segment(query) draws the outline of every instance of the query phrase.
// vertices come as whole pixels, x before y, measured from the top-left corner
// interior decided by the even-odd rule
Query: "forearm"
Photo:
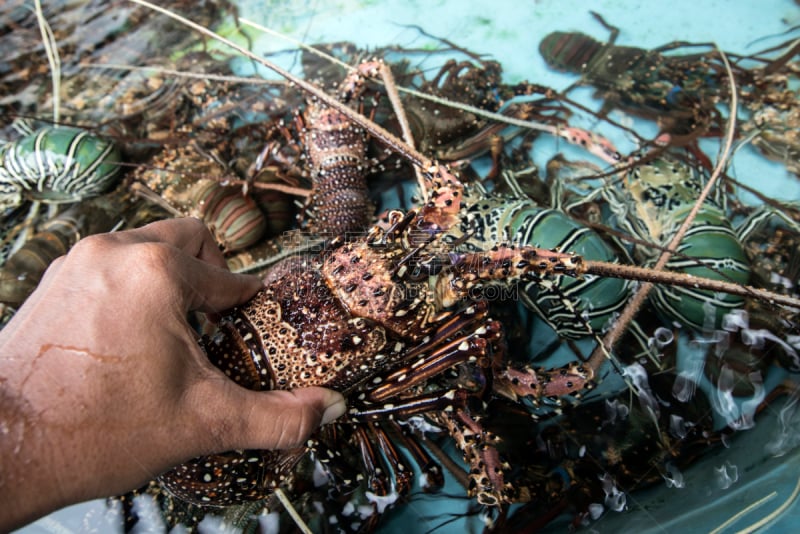
[[[102,468],[100,452],[104,436],[100,427],[102,423],[89,407],[94,401],[81,384],[91,380],[91,374],[75,352],[64,348],[61,340],[55,337],[44,342],[31,334],[30,326],[34,321],[24,308],[0,334],[0,467],[0,533],[19,527],[56,509],[100,495],[92,492],[94,473]]]
[[[64,506],[91,499],[119,494],[136,487],[182,458],[176,454],[173,461],[169,459],[169,445],[159,432],[141,439],[134,436],[139,428],[160,429],[157,424],[137,419],[135,408],[127,415],[118,409],[111,391],[99,386],[106,376],[130,376],[132,371],[124,359],[82,350],[68,343],[26,343],[25,336],[3,331],[0,335],[0,447],[0,533],[16,528]],[[116,387],[116,394],[125,406],[135,407],[133,399]],[[147,454],[157,450],[165,458],[160,465]]]
[[[27,399],[21,396],[15,381],[3,373],[4,365],[0,364],[0,499],[3,505],[0,509],[0,531],[5,532],[20,527],[49,512],[71,503],[70,495],[74,495],[69,473],[63,471],[57,460],[60,440],[55,436],[50,436],[46,425],[40,423],[35,409]]]

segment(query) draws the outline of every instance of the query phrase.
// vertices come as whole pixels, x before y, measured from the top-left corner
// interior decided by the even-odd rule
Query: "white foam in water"
[[[630,410],[626,404],[616,399],[605,399],[605,405],[607,417],[603,424],[614,425],[617,420],[623,421],[628,417]]]
[[[203,519],[197,526],[197,530],[198,534],[235,534],[241,531],[240,529],[228,524],[224,522],[222,518],[214,515],[206,515]]]
[[[733,465],[730,462],[726,461],[723,465],[714,468],[719,488],[724,490],[727,489],[738,481],[739,476],[737,466]]]
[[[675,465],[670,462],[666,464],[666,472],[661,474],[664,479],[667,487],[672,488],[681,489],[685,487],[685,483],[683,473],[680,472]]]
[[[328,484],[330,480],[327,469],[324,467],[320,461],[315,459],[314,466],[314,470],[312,475],[313,483],[315,487],[319,487]]]
[[[736,403],[733,398],[732,391],[734,384],[734,374],[732,369],[726,365],[722,365],[720,370],[718,379],[715,385],[717,392],[715,397],[716,401],[715,409],[728,419],[735,419],[738,415],[738,409]]]
[[[421,416],[414,416],[404,421],[398,421],[399,424],[409,426],[413,429],[420,432],[424,435],[427,433],[441,433],[442,429],[432,424]]]
[[[673,395],[679,402],[688,402],[695,394],[697,387],[697,383],[692,373],[688,373],[684,371],[681,371],[674,381],[672,393]]]
[[[796,394],[791,396],[787,403],[781,409],[779,415],[779,427],[775,430],[773,439],[769,440],[765,448],[768,453],[777,457],[782,456],[796,447],[800,444],[800,420],[798,407],[800,407],[800,399]]]
[[[764,346],[764,340],[768,340],[780,345],[783,350],[796,361],[798,360],[798,354],[794,347],[791,343],[791,339],[787,340],[784,340],[768,330],[762,329],[755,330],[747,329],[742,334],[743,340],[746,344],[754,346],[756,348],[760,348]]]
[[[366,492],[366,496],[369,501],[375,504],[378,512],[379,513],[383,514],[387,507],[392,505],[399,499],[399,495],[393,488],[391,493],[385,496],[378,496],[371,492]]]
[[[723,316],[723,328],[732,332],[741,331],[741,339],[744,344],[755,349],[762,349],[766,345],[766,341],[770,341],[780,345],[787,356],[792,358],[796,361],[799,360],[796,348],[793,344],[793,336],[787,336],[786,340],[779,337],[769,330],[763,329],[753,329],[749,328],[749,319],[746,310],[735,310]]]
[[[710,399],[715,410],[722,416],[729,427],[735,430],[745,430],[755,426],[754,415],[759,405],[764,399],[766,394],[763,385],[761,374],[757,372],[748,374],[748,381],[753,385],[754,391],[753,395],[746,401],[737,402],[732,393],[735,377],[733,370],[726,365],[722,364],[715,390]]]
[[[163,532],[164,528],[163,523],[160,518],[160,512],[153,498],[148,495],[139,495],[133,499],[133,512],[139,517],[139,521],[134,525],[133,534],[139,534],[157,532]]]
[[[656,415],[659,413],[659,404],[657,400],[653,395],[648,380],[647,371],[638,362],[624,367],[623,372],[625,376],[629,377],[634,386],[637,390],[638,399],[642,407],[646,411],[650,411]]]
[[[688,430],[694,426],[691,422],[687,422],[684,418],[680,416],[675,414],[671,414],[670,417],[669,433],[674,437],[681,439],[685,438],[688,433]]]
[[[704,313],[703,330],[707,332],[714,330],[714,326],[716,322],[716,307],[709,301],[703,301],[702,308]],[[719,295],[715,294],[715,298],[720,299],[725,295]]]
[[[766,397],[766,391],[763,382],[763,378],[760,372],[753,372],[748,374],[747,381],[753,386],[754,390],[752,397],[742,403],[741,416],[743,423],[749,425],[745,428],[750,428],[755,426],[754,417],[759,407]]]
[[[268,514],[261,514],[258,518],[258,525],[261,529],[262,534],[277,534],[280,532],[281,520],[281,516],[276,511]]]
[[[658,327],[655,331],[653,337],[648,340],[648,343],[652,342],[651,346],[655,346],[657,349],[661,349],[671,344],[674,340],[674,335],[672,330],[662,327]]]
[[[355,510],[355,505],[352,501],[348,501],[344,506],[342,510],[341,515],[345,516],[349,516],[352,515]]]
[[[703,379],[703,369],[705,365],[705,351],[698,349],[693,342],[688,348],[681,347],[682,365],[679,366],[680,370],[673,385],[672,394],[679,402],[688,402],[693,398],[696,393],[698,383]]]
[[[790,290],[795,286],[795,282],[788,278],[780,275],[778,273],[770,272],[770,283],[774,284],[778,284],[782,285],[785,289]]]
[[[599,478],[601,480],[605,497],[604,504],[609,509],[618,512],[624,511],[627,503],[627,499],[626,494],[618,489],[612,477],[609,474],[605,473]]]
[[[735,332],[744,328],[748,328],[749,324],[749,316],[746,310],[733,310],[723,316],[721,326],[725,330]]]
[[[375,512],[375,507],[371,505],[366,504],[362,504],[357,507],[358,513],[362,520],[367,519],[372,516]]]

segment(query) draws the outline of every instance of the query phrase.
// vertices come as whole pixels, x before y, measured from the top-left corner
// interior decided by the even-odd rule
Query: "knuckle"
[[[73,246],[68,255],[71,258],[88,256],[91,257],[100,256],[108,253],[110,247],[112,247],[114,239],[111,234],[98,234],[89,236],[80,240]]]
[[[172,273],[174,269],[170,269],[170,265],[174,262],[174,251],[170,246],[163,243],[151,242],[144,242],[130,248],[125,256],[121,261],[132,266],[126,273],[126,277],[133,286],[142,287],[148,287],[152,293],[159,295],[166,300],[178,290]]]
[[[182,234],[191,235],[197,235],[203,238],[207,236],[211,236],[209,229],[203,221],[196,217],[181,217],[177,218],[153,222],[148,227],[159,233],[171,226],[175,229],[180,228]]]
[[[55,272],[59,270],[63,264],[66,259],[66,255],[60,256],[54,259],[46,269],[45,274]]]

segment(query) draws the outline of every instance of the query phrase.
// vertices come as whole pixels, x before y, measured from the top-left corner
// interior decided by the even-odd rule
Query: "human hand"
[[[240,387],[213,366],[204,355],[186,318],[189,309],[215,313],[247,301],[262,285],[257,277],[231,274],[211,236],[200,221],[188,218],[159,222],[134,230],[85,238],[49,268],[39,286],[0,334],[0,461],[0,531],[6,531],[62,506],[92,498],[121,494],[139,486],[164,471],[194,456],[234,449],[278,449],[298,446],[319,426],[343,414],[345,407],[342,395],[320,387],[285,391],[253,392]]]

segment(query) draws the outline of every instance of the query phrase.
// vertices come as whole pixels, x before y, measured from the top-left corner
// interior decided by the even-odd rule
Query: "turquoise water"
[[[585,32],[603,41],[608,33],[589,13],[590,7],[621,30],[617,44],[650,48],[675,40],[698,42],[713,41],[723,50],[747,55],[787,39],[779,34],[800,23],[800,8],[790,0],[750,1],[678,1],[664,2],[551,0],[475,2],[395,2],[247,2],[240,5],[240,15],[308,43],[350,41],[365,49],[395,44],[410,48],[434,46],[435,41],[406,26],[414,25],[502,63],[506,83],[527,80],[563,90],[576,78],[549,70],[537,51],[541,37],[554,30]],[[780,405],[768,411],[771,419],[732,442],[730,449],[722,449],[684,473],[684,489],[660,487],[629,497],[629,513],[609,513],[590,527],[598,532],[643,531],[710,531],[724,525],[723,531],[736,531],[775,515],[775,522],[768,524],[775,532],[788,531],[800,523],[798,508],[792,505],[800,471],[800,458],[788,443],[779,458],[763,452],[766,443],[778,440],[784,427],[779,423]],[[731,172],[736,178],[755,185],[766,195],[792,201],[800,201],[800,181],[791,177],[783,165],[764,159],[746,148],[737,154]],[[388,532],[424,532],[442,524],[442,513],[461,514],[466,511],[466,501],[439,496],[419,498],[391,514],[384,529]],[[107,513],[101,500],[60,511],[22,530],[26,533],[105,531],[115,528],[115,517]],[[292,44],[268,35],[255,39],[255,52],[266,53],[293,48]],[[481,524],[479,517],[452,522],[435,532],[480,532]],[[721,465],[737,466],[737,479],[728,489],[711,483]],[[632,142],[617,131],[604,131],[623,152],[633,149]],[[557,148],[537,140],[535,159],[541,165]],[[591,89],[582,89],[573,93],[596,109],[599,103],[591,98]],[[458,494],[463,491],[451,481],[442,494]],[[575,124],[592,129],[595,119],[586,116]],[[611,116],[622,123],[633,120],[618,111]],[[715,141],[703,143],[706,153],[715,154]],[[640,131],[656,133],[651,125],[636,123]],[[291,67],[295,58],[286,54],[280,61]],[[725,522],[744,509],[746,513],[730,524]],[[566,524],[551,526],[553,532],[564,532]],[[239,68],[246,74],[250,63],[242,62]]]

